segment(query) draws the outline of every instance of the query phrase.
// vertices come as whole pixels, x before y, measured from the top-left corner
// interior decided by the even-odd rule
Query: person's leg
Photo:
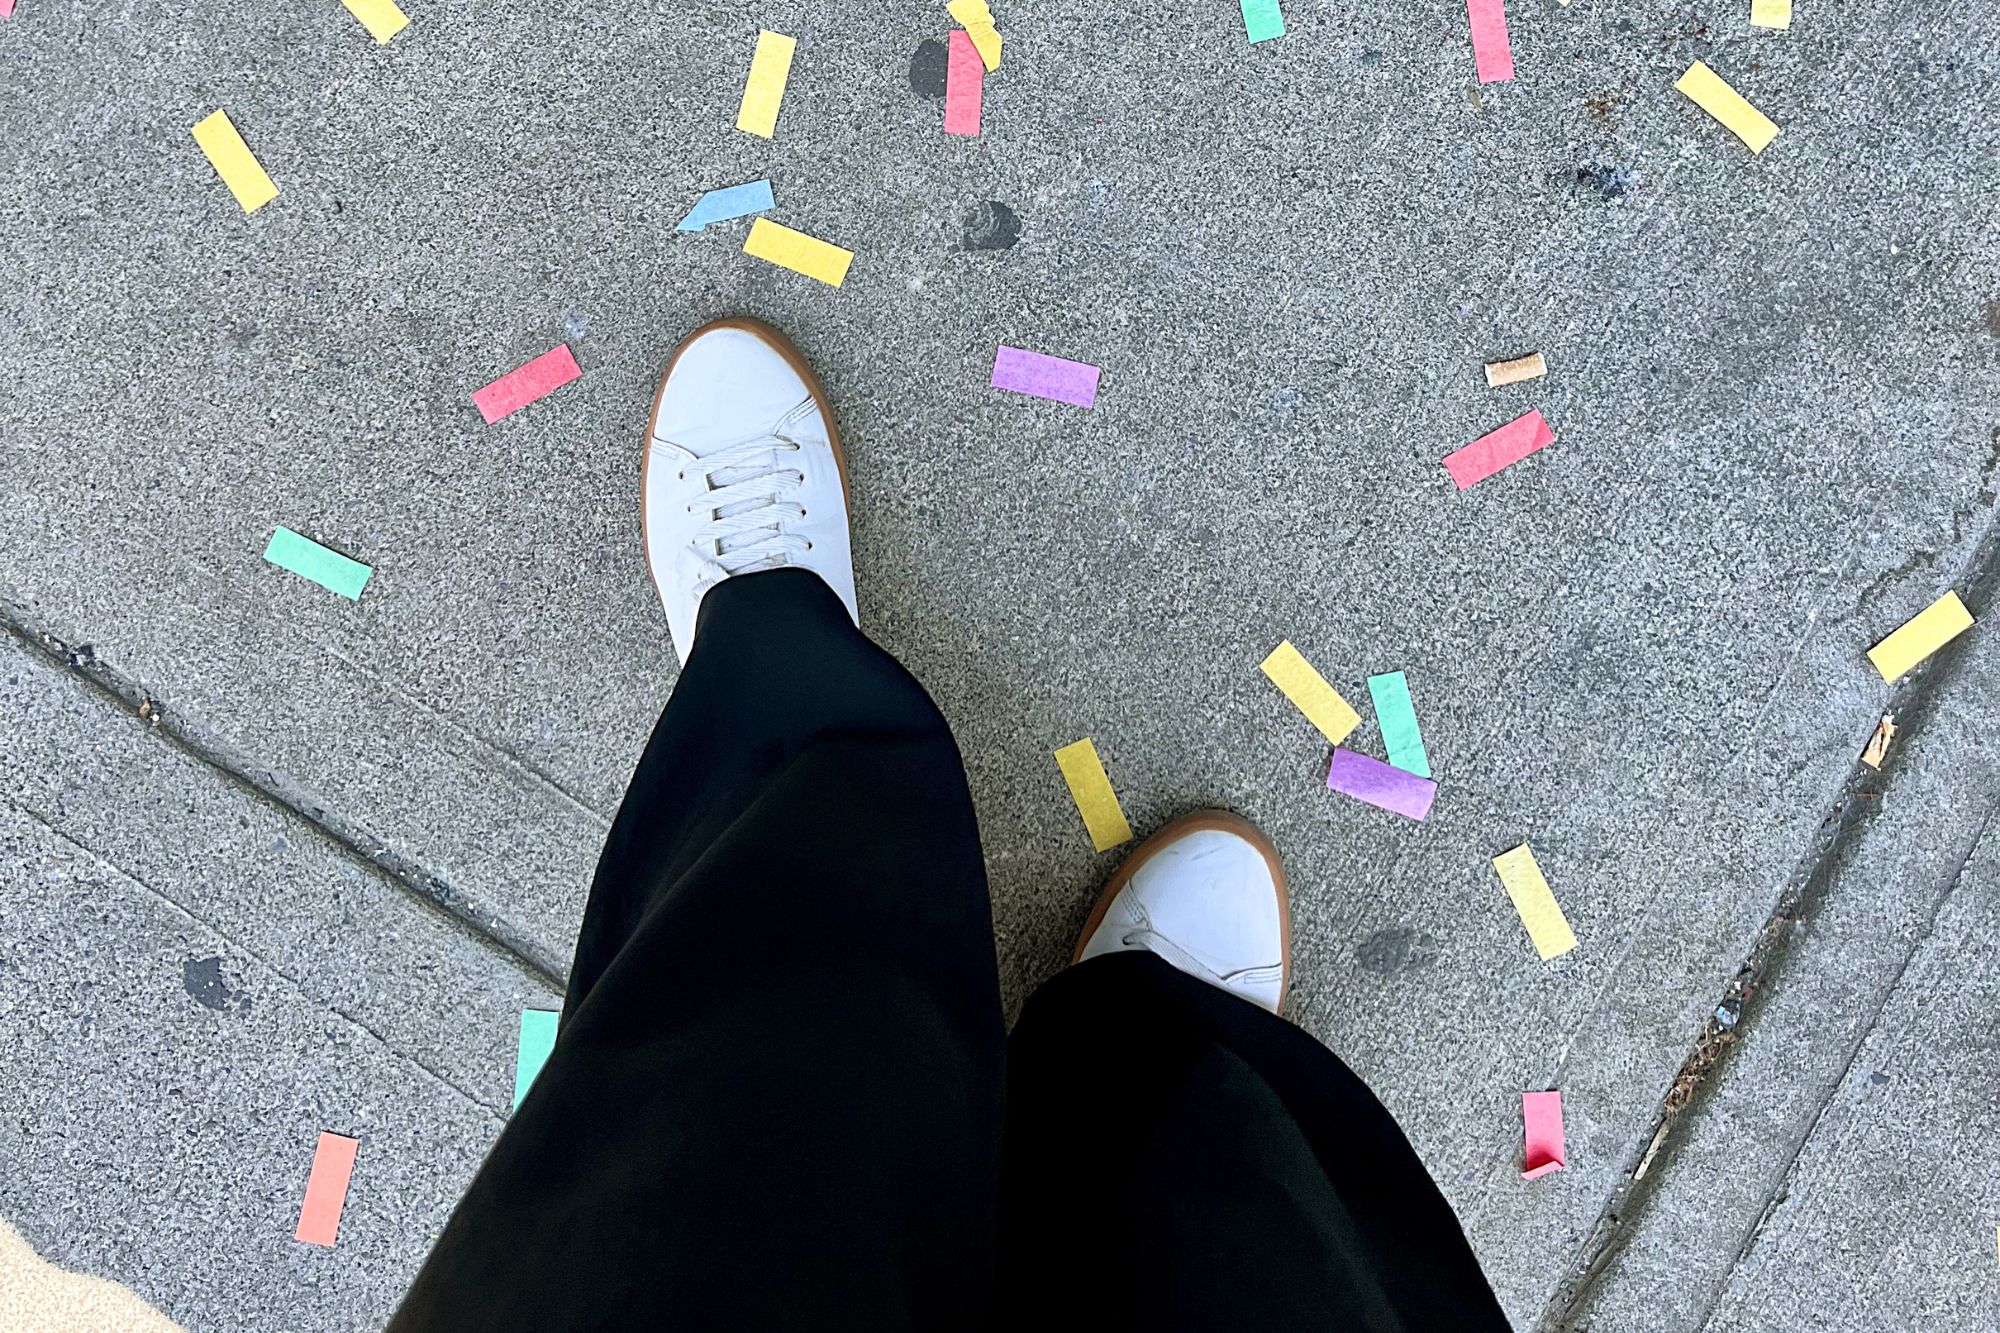
[[[1453,1215],[1393,1120],[1352,1072],[1310,1036],[1276,1016],[1288,967],[1283,875],[1269,844],[1243,821],[1208,813],[1168,827],[1132,854],[1108,887],[1078,949],[1080,961],[1032,996],[1010,1041],[1002,1198],[1002,1291],[1009,1322],[1056,1313],[1093,1327],[1162,1330],[1284,1329],[1505,1331],[1508,1326]]]
[[[591,892],[556,1049],[454,1215],[390,1328],[397,1333],[691,1328],[963,1329],[981,1324],[991,1299],[1004,1050],[988,899],[972,809],[955,743],[921,686],[855,628],[844,570],[817,567],[797,531],[841,498],[831,435],[789,408],[819,401],[817,385],[769,330],[741,324],[692,339],[663,386],[648,464],[648,549],[686,665],[614,824]],[[762,463],[737,422],[704,434],[670,390],[691,374],[771,430]],[[691,532],[669,516],[683,496],[723,498]],[[837,545],[821,532],[810,550],[845,557],[845,513]],[[712,579],[690,600],[680,577]]]

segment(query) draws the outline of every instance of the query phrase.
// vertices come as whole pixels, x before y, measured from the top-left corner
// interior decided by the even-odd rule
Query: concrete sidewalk
[[[1513,4],[1517,83],[1475,87],[1460,0],[1286,5],[1287,36],[1250,48],[1229,0],[1140,14],[1023,0],[997,12],[1009,43],[976,140],[944,137],[927,49],[950,25],[939,3],[581,6],[410,0],[411,28],[377,48],[339,4],[100,11],[29,0],[0,27],[0,160],[11,261],[0,273],[0,678],[0,1037],[27,1056],[0,1071],[0,1208],[47,1257],[125,1280],[191,1329],[375,1326],[505,1114],[515,1009],[551,997],[604,829],[675,669],[637,548],[636,479],[646,400],[668,348],[703,319],[745,309],[787,328],[821,369],[851,442],[863,622],[929,685],[961,737],[987,843],[1008,1005],[1058,968],[1111,855],[1093,856],[1048,752],[1091,735],[1140,831],[1198,803],[1233,805],[1273,833],[1295,881],[1295,1016],[1377,1086],[1450,1196],[1520,1329],[1991,1328],[1998,1302],[1982,1069],[1937,1054],[1990,1040],[1990,680],[1979,629],[1893,697],[1863,652],[1949,586],[1987,612],[2000,420],[1999,19],[1872,0],[1800,8],[1791,32],[1749,29],[1740,2]],[[1326,794],[1324,745],[1255,669],[1287,637],[1357,703],[1372,672],[1406,670],[1441,784],[1422,826]],[[769,176],[781,221],[857,251],[839,291],[742,256],[743,223],[671,232],[701,190]],[[380,1189],[360,1173],[340,1248],[307,1252],[289,1237],[313,1132],[362,1130]],[[1567,958],[1537,962],[1488,862],[1528,840],[1582,940]],[[1103,365],[1090,412],[984,388],[1001,342]],[[1437,460],[1532,406],[1555,425],[1555,446],[1460,495]],[[224,106],[284,191],[246,219],[186,133]],[[259,560],[280,523],[375,565],[363,600],[347,604]],[[471,391],[564,340],[584,378],[498,427],[481,423]],[[731,127],[757,28],[801,39],[775,140]],[[1756,157],[1671,88],[1701,58],[1784,127]],[[1519,1092],[1565,1092],[1569,1169],[1521,1182]],[[1854,760],[1887,706],[1931,711],[1877,784]],[[1771,969],[1713,1073],[1714,1014],[1747,964]],[[1488,390],[1479,363],[1540,348],[1548,379]],[[1833,1265],[1865,1265],[1880,1290],[1830,1290]],[[1887,1146],[1912,1118],[1932,1131],[1899,1163]],[[1664,1108],[1692,1095],[1638,1183]]]

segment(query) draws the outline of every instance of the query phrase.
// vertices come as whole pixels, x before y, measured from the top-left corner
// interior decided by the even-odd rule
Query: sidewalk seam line
[[[514,929],[496,919],[476,913],[446,880],[388,846],[359,823],[331,810],[297,782],[183,720],[175,709],[163,706],[160,697],[96,655],[89,643],[71,644],[8,592],[0,589],[0,629],[34,655],[79,680],[152,733],[228,781],[291,812],[352,857],[382,875],[415,900],[561,994],[567,988],[566,969]]]

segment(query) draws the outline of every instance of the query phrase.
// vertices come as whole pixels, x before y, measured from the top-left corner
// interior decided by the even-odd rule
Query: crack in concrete
[[[1661,1153],[1670,1151],[1673,1129],[1709,1088],[1730,1048],[1758,1017],[1758,995],[1779,973],[1788,956],[1794,926],[1812,914],[1835,891],[1854,840],[1881,807],[1881,797],[1916,735],[1928,724],[1936,700],[1966,651],[1968,641],[1964,637],[1946,646],[1897,686],[1881,711],[1897,718],[1899,739],[1879,772],[1856,759],[1854,766],[1749,951],[1696,1036],[1690,1052],[1665,1092],[1643,1149],[1628,1156],[1626,1177],[1612,1194],[1534,1326],[1538,1333],[1566,1333],[1586,1313],[1596,1286],[1621,1251],[1635,1220],[1657,1193],[1661,1177],[1650,1173]],[[1966,566],[1958,589],[1976,618],[1983,618],[2000,593],[2000,526],[1990,527]],[[1981,486],[1988,487],[2000,461],[2000,430],[1996,430],[1994,446]],[[1992,490],[1983,488],[1979,502],[1991,504]],[[1733,1023],[1721,1020],[1720,1013],[1736,1014]]]
[[[1941,555],[1963,541],[1964,524],[1978,507],[1992,507],[1996,498],[1994,479],[1996,470],[2000,468],[2000,425],[1992,429],[1988,455],[1982,467],[1978,489],[1973,498],[1952,512],[1952,537],[1937,549],[1919,550],[1893,568],[1880,575],[1867,586],[1856,601],[1854,609],[1842,622],[1854,620],[1866,614],[1880,595],[1899,580],[1922,569],[1934,570]]]
[[[148,689],[97,656],[91,644],[66,641],[11,595],[0,591],[0,629],[39,657],[53,662],[196,761],[258,797],[290,811],[356,859],[382,875],[416,901],[561,994],[566,990],[566,962],[551,958],[519,932],[493,916],[476,911],[448,881],[390,847],[359,822],[331,809],[311,790],[180,717]]]

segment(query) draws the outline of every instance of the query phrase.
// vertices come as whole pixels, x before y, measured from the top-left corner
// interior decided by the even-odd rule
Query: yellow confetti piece
[[[1000,67],[1003,42],[985,0],[951,0],[947,7],[953,18],[965,28],[981,58],[987,73]]]
[[[1529,847],[1523,844],[1494,858],[1493,864],[1541,958],[1546,961],[1575,949],[1577,941]]]
[[[1892,683],[1907,673],[1947,643],[1973,625],[1974,619],[1955,591],[1951,591],[1879,642],[1867,655],[1885,680]]]
[[[388,44],[393,37],[408,25],[409,20],[393,0],[342,0],[343,4],[366,28],[378,44]]]
[[[1777,29],[1788,29],[1791,23],[1792,11],[1792,0],[1751,0],[1750,23],[1754,26]]]
[[[1744,98],[1703,62],[1695,61],[1674,86],[1744,141],[1753,153],[1760,153],[1779,134],[1779,127]]]
[[[737,119],[737,129],[766,138],[773,137],[797,41],[790,36],[767,30],[761,30]]]
[[[1086,738],[1054,751],[1054,755],[1097,851],[1105,851],[1131,840],[1133,835],[1091,739]]]
[[[1360,722],[1359,715],[1303,657],[1288,640],[1281,643],[1261,664],[1261,670],[1332,744],[1337,746]]]
[[[836,287],[841,286],[853,258],[852,252],[760,217],[754,221],[744,244],[744,253],[754,256]]]
[[[278,188],[261,166],[225,112],[219,109],[192,128],[193,136],[246,214],[251,213],[278,196]]]

